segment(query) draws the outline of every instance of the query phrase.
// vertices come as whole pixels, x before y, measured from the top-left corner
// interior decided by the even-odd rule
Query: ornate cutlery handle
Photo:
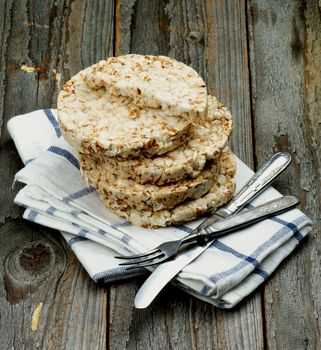
[[[218,216],[222,218],[228,217],[242,209],[246,204],[250,202],[265,189],[270,185],[273,180],[285,170],[291,161],[291,155],[286,152],[279,152],[272,156],[250,179],[228,204],[215,212],[214,215],[208,218],[200,225],[195,229],[193,233],[199,232],[205,228],[218,220]]]
[[[198,232],[198,239],[200,243],[205,243],[219,237],[248,226],[254,223],[261,221],[265,219],[289,210],[293,208],[299,204],[299,199],[294,196],[285,196],[280,198],[273,200],[262,205],[237,214],[231,216],[222,220],[220,220]]]
[[[251,178],[247,184],[240,190],[228,205],[223,208],[231,214],[235,213],[243,207],[244,205],[252,200],[268,186],[269,186],[274,179],[284,171],[291,161],[291,155],[286,152],[279,152],[272,156],[269,161],[264,164]]]

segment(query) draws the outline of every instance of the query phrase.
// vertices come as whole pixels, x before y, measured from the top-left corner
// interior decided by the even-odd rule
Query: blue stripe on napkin
[[[250,263],[258,257],[272,245],[276,243],[279,240],[285,235],[289,233],[289,230],[291,230],[295,233],[293,230],[297,230],[297,226],[301,224],[307,220],[306,216],[301,216],[292,223],[291,228],[287,225],[284,226],[279,230],[268,240],[258,247],[251,255],[244,258],[241,253],[237,252],[237,254],[233,253],[236,251],[231,248],[229,252],[235,256],[242,259],[242,261],[230,269],[220,273],[217,273],[211,276],[210,279],[213,283],[216,283],[223,278],[236,273],[242,269],[246,264]],[[220,249],[223,246],[216,243],[215,249],[216,248]],[[219,240],[215,241],[216,242]]]
[[[80,229],[79,232],[79,236],[85,237],[88,232],[89,234],[89,231],[85,229]]]
[[[272,216],[268,219],[278,223],[288,227],[289,228],[293,231],[294,235],[295,238],[300,242],[303,238],[297,227],[294,223],[286,222],[288,221],[283,220],[276,216]],[[245,205],[245,208],[250,209],[255,207],[253,204],[249,203]]]
[[[38,214],[39,213],[33,210],[30,210],[29,215],[28,213],[27,219],[30,221],[35,222],[35,218],[36,218]]]
[[[128,221],[124,221],[124,222],[116,224],[112,224],[111,226],[116,229],[122,227],[128,227],[133,225]]]
[[[71,246],[79,242],[87,241],[88,239],[85,237],[79,236],[75,236],[77,237],[74,237],[69,240],[68,239],[68,244]]]
[[[299,243],[303,238],[303,237],[299,231],[297,226],[293,223],[288,222],[277,217],[274,217],[270,219],[287,227],[294,232],[294,236],[298,241]]]
[[[51,206],[52,207],[49,207],[46,211],[48,214],[53,215],[54,212],[58,210],[57,209]]]
[[[27,159],[24,164],[26,165],[30,163],[31,162],[37,158],[29,158],[31,159]]]
[[[254,258],[250,256],[247,256],[241,253],[230,247],[218,240],[215,240],[211,245],[211,247],[215,247],[215,248],[233,255],[234,256],[242,260],[244,260],[248,262],[254,266],[255,267],[259,265],[259,262]]]
[[[81,190],[71,194],[63,198],[63,202],[67,204],[71,201],[78,199],[82,197],[95,191],[95,188],[91,187],[87,187]],[[75,216],[81,213],[80,211],[78,214],[74,215]]]
[[[121,240],[124,244],[128,245],[130,240],[131,240],[131,237],[128,236],[124,234],[121,239]]]
[[[113,278],[114,282],[116,280],[122,279],[127,275],[130,277],[136,274],[136,273],[139,274],[146,273],[149,271],[143,268],[136,268],[131,269],[129,274],[129,270],[126,269],[126,267],[116,267],[118,268],[114,268],[99,272],[92,275],[92,279],[97,283],[101,283],[105,282],[106,279],[110,280],[110,278]]]
[[[259,268],[255,268],[253,271],[253,273],[254,273],[262,277],[264,280],[265,281],[269,278],[269,274],[265,271]]]
[[[174,227],[179,230],[187,233],[190,234],[193,232],[193,229],[183,225],[172,225],[172,227]]]
[[[59,138],[60,138],[62,134],[58,123],[51,110],[49,109],[43,109],[44,112],[46,116],[50,122],[54,129],[58,139]]]
[[[69,161],[72,164],[79,170],[80,170],[80,168],[78,160],[68,151],[59,147],[55,146],[51,146],[46,150],[63,157]]]
[[[69,213],[73,216],[75,217],[79,217],[77,216],[84,212],[80,211],[81,210],[73,210]]]

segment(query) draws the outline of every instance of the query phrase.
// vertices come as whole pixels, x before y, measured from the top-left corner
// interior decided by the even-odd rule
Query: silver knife
[[[299,204],[298,198],[293,196],[283,196],[285,197],[278,198],[262,205],[218,221],[204,230],[204,234],[211,234],[211,236],[217,238],[240,229],[248,226],[252,223],[258,222],[275,215],[282,213],[295,207]],[[179,253],[175,260],[161,264],[155,271],[147,280],[140,289],[135,298],[135,308],[146,308],[158,294],[159,292],[176,274],[186,266],[186,264],[197,257],[213,243],[213,238],[204,246],[198,246],[187,251],[187,253]]]
[[[216,222],[236,213],[240,210],[271,184],[271,182],[287,168],[291,161],[290,153],[282,152],[276,154],[257,171],[231,201],[229,204],[215,212],[212,216],[207,219],[192,232],[197,233]],[[136,295],[134,303],[136,308],[143,308],[147,307],[167,283],[187,265],[201,254],[210,246],[213,241],[209,241],[205,246],[197,246],[186,252],[178,254],[175,259],[161,264],[153,271],[153,268],[150,268],[153,272],[145,282]]]

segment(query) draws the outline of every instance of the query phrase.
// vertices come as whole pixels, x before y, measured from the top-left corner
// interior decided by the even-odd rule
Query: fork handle
[[[215,212],[216,215],[210,216],[195,229],[193,233],[200,231],[217,221],[217,216],[225,218],[240,211],[246,204],[250,202],[271,184],[271,182],[285,170],[291,161],[291,155],[286,152],[280,152],[275,154],[256,172],[226,206],[222,207]]]
[[[294,196],[286,196],[276,199],[259,206],[252,209],[247,210],[224,219],[217,222],[201,230],[198,234],[197,241],[201,244],[206,243],[221,236],[243,228],[255,223],[263,220],[267,218],[270,218],[277,214],[287,211],[295,207],[299,204],[299,199]]]
[[[291,162],[291,155],[286,152],[280,152],[273,155],[250,179],[246,184],[235,196],[230,203],[225,206],[224,209],[232,214],[237,212],[247,203],[252,200],[268,186],[270,185],[272,181],[284,171]]]

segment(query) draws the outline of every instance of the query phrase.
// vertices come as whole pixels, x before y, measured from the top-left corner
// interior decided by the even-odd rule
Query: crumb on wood
[[[43,29],[49,29],[49,25],[45,24],[40,24],[34,23],[30,21],[26,22],[25,21],[24,25],[29,28],[29,27],[33,27]]]
[[[53,73],[56,81],[57,81],[57,85],[59,86],[60,85],[61,77],[61,73],[57,72],[57,70],[55,69],[53,69]]]
[[[41,302],[37,304],[32,316],[31,325],[31,327],[32,331],[36,331],[38,328],[39,321],[43,305],[43,303]]]
[[[36,71],[36,68],[31,66],[22,65],[20,68],[22,68],[20,69],[28,73],[31,73]]]

